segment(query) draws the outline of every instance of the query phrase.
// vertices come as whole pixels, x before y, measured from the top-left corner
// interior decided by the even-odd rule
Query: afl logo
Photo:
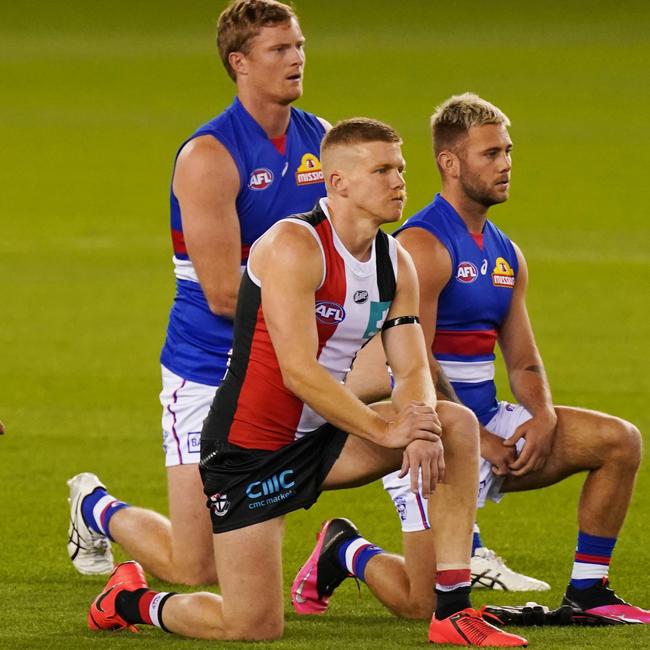
[[[222,517],[226,515],[230,507],[230,502],[226,494],[217,493],[209,497],[209,504],[211,509],[216,516]]]
[[[364,290],[358,290],[354,292],[353,297],[353,301],[358,304],[362,304],[366,302],[367,301],[369,296],[368,291]]]
[[[469,262],[461,262],[458,267],[457,272],[456,279],[464,283],[471,283],[475,281],[478,277],[478,273],[477,269],[475,265]]]
[[[315,312],[317,321],[323,324],[332,325],[337,325],[345,319],[345,311],[343,307],[337,303],[326,301],[320,301],[316,303]]]
[[[252,172],[249,181],[248,187],[253,190],[259,191],[265,189],[271,185],[273,181],[273,173],[268,168],[258,168]]]

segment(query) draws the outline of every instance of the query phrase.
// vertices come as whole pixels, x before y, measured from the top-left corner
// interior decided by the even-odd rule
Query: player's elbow
[[[308,381],[308,374],[306,371],[306,364],[299,363],[296,359],[289,362],[280,364],[281,373],[284,386],[292,393],[300,398]]]
[[[210,310],[214,315],[224,317],[233,320],[234,318],[236,307],[236,295],[225,293],[217,293],[215,292],[211,294],[206,293],[206,299]]]

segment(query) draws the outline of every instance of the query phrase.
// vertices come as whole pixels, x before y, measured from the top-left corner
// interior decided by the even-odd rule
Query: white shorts
[[[214,398],[217,387],[198,383],[187,380],[175,374],[165,367],[161,365],[162,377],[162,390],[160,394],[160,399],[163,411],[162,416],[163,448],[165,455],[165,467],[188,464],[198,464],[200,457],[200,441],[203,422],[207,415]]]
[[[402,479],[398,478],[399,471],[385,476],[382,480],[384,487],[392,499],[401,522],[403,532],[415,532],[425,530],[430,527],[427,515],[427,500],[422,497],[420,493],[414,494],[410,489],[410,480],[408,475]],[[486,429],[504,439],[510,437],[518,427],[533,416],[522,406],[501,401],[498,406],[498,411],[485,426]],[[493,474],[490,462],[480,458],[479,469],[479,485],[477,501],[478,507],[482,507],[488,499],[497,502],[501,500],[503,494],[500,490],[504,479]],[[525,443],[525,439],[520,439],[515,446],[519,454]]]

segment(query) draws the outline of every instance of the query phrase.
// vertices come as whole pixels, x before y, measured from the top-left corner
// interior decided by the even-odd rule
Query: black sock
[[[436,619],[441,620],[450,616],[464,609],[471,607],[469,595],[471,591],[471,587],[460,587],[450,591],[445,591],[435,590],[437,601],[435,615]]]
[[[147,588],[142,588],[131,591],[123,590],[117,595],[115,602],[116,613],[127,622],[132,624],[145,623],[140,614],[139,607],[140,600],[143,594],[150,590]]]
[[[577,605],[583,610],[605,605],[622,604],[624,601],[618,597],[612,589],[605,583],[600,582],[585,589],[578,589],[569,583],[565,595],[565,600],[569,601]]]

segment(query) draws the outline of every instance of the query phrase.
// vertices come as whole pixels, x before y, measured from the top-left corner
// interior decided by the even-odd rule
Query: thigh
[[[220,579],[220,586],[223,599],[223,615],[227,628],[236,634],[238,630],[248,630],[263,626],[279,626],[283,619],[282,544],[284,529],[284,519],[279,517],[246,527],[214,535],[214,555]]]
[[[599,468],[602,464],[608,442],[605,434],[619,419],[600,412],[580,408],[559,406],[555,408],[558,420],[551,453],[545,465],[541,470],[519,477],[507,476],[501,490],[507,492],[519,491],[539,488],[554,484],[569,476],[579,472]]]
[[[321,486],[323,490],[329,490],[354,487],[364,485],[380,478],[386,474],[400,468],[402,461],[402,450],[383,447],[365,439],[349,434],[338,459],[334,463]]]
[[[168,490],[174,564],[184,575],[203,576],[204,583],[216,583],[217,575],[214,566],[212,529],[209,511],[207,507],[201,479],[197,465],[179,465],[167,468]]]

